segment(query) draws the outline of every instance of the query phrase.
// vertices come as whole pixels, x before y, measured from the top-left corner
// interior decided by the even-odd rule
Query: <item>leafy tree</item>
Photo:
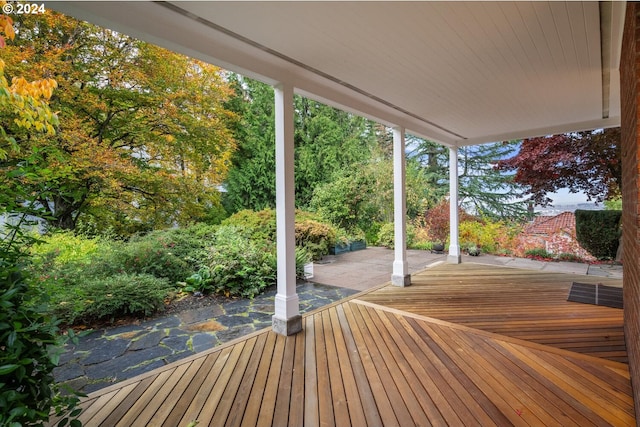
[[[316,212],[323,218],[344,229],[351,232],[359,229],[363,230],[368,229],[369,225],[378,219],[380,211],[370,196],[373,192],[377,190],[375,186],[376,182],[375,177],[360,170],[356,169],[350,172],[346,172],[337,176],[331,181],[320,185],[315,188],[314,195],[311,202],[311,209]]]
[[[613,198],[620,194],[621,176],[620,147],[620,128],[609,129],[533,138],[523,140],[519,152],[515,156],[499,161],[496,166],[498,170],[506,172],[515,172],[514,181],[527,187],[527,192],[534,203],[544,206],[549,205],[552,200],[546,195],[562,188],[568,188],[572,193],[584,192],[589,200],[600,202]]]
[[[7,47],[7,74],[28,76],[39,72],[54,78],[60,86],[50,101],[61,120],[56,136],[22,138],[20,154],[14,153],[1,164],[4,180],[33,153],[39,153],[36,174],[13,179],[13,185],[28,188],[46,185],[48,192],[38,200],[52,225],[72,230],[82,216],[91,217],[99,224],[145,224],[152,227],[188,222],[204,217],[206,208],[220,203],[216,186],[225,178],[234,144],[228,125],[234,116],[221,106],[231,93],[219,69],[114,32],[96,27],[52,12],[43,15],[21,16],[17,24],[16,46]],[[4,116],[0,121],[7,126]]]
[[[42,295],[30,283],[30,278],[24,268],[28,260],[25,249],[34,239],[25,233],[22,226],[34,200],[33,194],[0,182],[0,215],[13,214],[18,218],[17,224],[4,226],[0,233],[0,349],[0,425],[14,426],[27,425],[42,425],[47,421],[52,410],[62,418],[59,425],[81,425],[76,418],[80,411],[76,407],[79,399],[74,395],[62,396],[60,387],[54,381],[53,372],[60,354],[56,352],[62,342],[56,320],[45,314]],[[10,86],[4,74],[4,61],[0,58],[0,116],[5,120],[0,123],[0,162],[21,150],[20,141],[42,131],[52,136],[57,120],[56,116],[50,109],[47,102],[56,85],[54,80],[42,79],[29,82],[21,77],[14,77]],[[14,36],[13,20],[5,15],[0,15],[0,49],[6,49],[6,39],[12,40]],[[16,166],[12,174],[13,178],[34,173],[30,160],[38,158],[35,152],[28,160]]]
[[[310,208],[319,213],[322,217],[343,228],[350,231],[360,229],[366,232],[375,231],[371,228],[393,221],[394,206],[393,179],[393,161],[382,153],[363,163],[357,164],[350,170],[339,170],[331,181],[316,187],[310,203]],[[438,200],[423,171],[415,160],[409,159],[406,166],[406,206],[408,219],[413,219],[424,213],[426,209],[434,205]]]

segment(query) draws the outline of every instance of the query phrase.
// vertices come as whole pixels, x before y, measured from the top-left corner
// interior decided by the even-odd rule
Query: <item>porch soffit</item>
[[[402,126],[412,133],[449,145],[464,145],[620,125],[620,93],[618,68],[625,6],[623,2],[601,4],[597,2],[195,2],[143,2],[52,2],[48,6],[77,17],[148,41],[269,83],[284,82],[294,85],[298,93],[374,119],[386,125]]]

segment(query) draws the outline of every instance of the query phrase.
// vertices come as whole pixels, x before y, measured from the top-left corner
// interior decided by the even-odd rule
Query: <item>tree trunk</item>
[[[50,224],[57,228],[65,230],[74,230],[76,225],[72,215],[71,214],[58,217],[54,218],[53,220],[49,221]]]
[[[76,203],[70,202],[65,198],[60,196],[54,198],[53,218],[48,220],[49,224],[57,228],[65,230],[74,230],[76,225],[76,219],[75,214],[80,207]]]

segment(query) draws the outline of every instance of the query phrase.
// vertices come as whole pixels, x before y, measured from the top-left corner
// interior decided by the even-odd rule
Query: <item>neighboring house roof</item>
[[[537,216],[530,225],[526,227],[524,231],[526,234],[547,235],[551,235],[561,230],[575,230],[575,216],[573,212],[564,212],[555,216]]]

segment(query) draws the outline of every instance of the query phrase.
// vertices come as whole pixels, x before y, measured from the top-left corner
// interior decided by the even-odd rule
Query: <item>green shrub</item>
[[[582,262],[583,260],[577,255],[573,253],[561,253],[556,256],[557,261],[577,262]]]
[[[378,238],[380,230],[383,225],[383,223],[375,221],[371,223],[370,227],[365,230],[365,239],[367,243],[373,246],[379,245]]]
[[[189,227],[154,231],[142,236],[135,236],[126,242],[76,236],[69,232],[56,233],[42,237],[42,242],[32,248],[34,270],[43,274],[68,273],[76,268],[84,276],[105,276],[118,273],[145,273],[168,278],[172,281],[181,280],[199,268],[206,261],[211,243],[217,227],[205,224],[198,224]]]
[[[532,248],[534,249],[530,249],[525,252],[525,256],[529,258],[544,259],[552,259],[554,258],[554,254],[547,252],[546,249],[542,248]]]
[[[122,243],[111,251],[95,259],[91,267],[86,270],[89,275],[97,277],[105,277],[121,273],[136,274],[148,274],[160,278],[166,278],[173,284],[183,280],[192,273],[192,269],[188,263],[174,254],[173,249],[149,240],[141,240]]]
[[[395,240],[394,227],[394,223],[384,223],[380,228],[377,238],[377,242],[379,246],[381,246],[393,249]]]
[[[247,233],[247,237],[257,240],[263,240],[275,242],[276,238],[276,212],[272,209],[265,209],[260,211],[244,210],[238,212],[232,215],[228,218],[222,221],[221,225],[226,226],[232,226],[236,228],[238,232],[242,232]]]
[[[199,223],[195,225],[183,228],[175,228],[155,231],[143,236],[135,237],[130,240],[130,244],[138,242],[147,242],[155,247],[167,249],[174,256],[185,262],[189,267],[189,272],[184,271],[182,278],[189,274],[198,270],[204,263],[208,255],[208,249],[218,226]]]
[[[59,265],[71,262],[77,262],[89,264],[94,256],[102,250],[109,244],[98,238],[88,238],[74,235],[72,232],[56,232],[40,237],[39,242],[30,249],[35,263],[39,259],[51,260],[54,264]]]
[[[148,274],[118,274],[109,277],[89,279],[83,288],[86,293],[85,298],[86,305],[80,316],[85,321],[108,319],[112,320],[118,317],[129,315],[141,317],[151,315],[164,308],[164,301],[168,294],[173,288],[167,279],[158,278]]]
[[[386,247],[394,250],[395,244],[395,240],[394,223],[385,223],[380,227],[380,231],[378,235],[378,245]],[[407,235],[406,240],[407,247],[411,247],[413,246],[416,234],[416,228],[411,224],[407,224],[406,231]]]
[[[63,390],[54,380],[53,369],[57,366],[62,346],[66,340],[75,338],[71,330],[66,338],[60,334],[57,320],[50,315],[47,309],[45,296],[36,286],[31,285],[31,277],[26,265],[30,262],[29,247],[34,244],[34,239],[24,234],[19,224],[14,228],[9,226],[0,238],[0,426],[44,425],[52,412],[58,416],[64,416],[60,425],[69,424],[73,426],[81,425],[76,418],[79,414],[78,403],[78,394],[70,390]]]
[[[302,211],[296,211],[295,233],[297,246],[305,248],[310,251],[314,259],[318,259],[329,253],[329,249],[335,242],[337,232],[336,227],[329,223],[320,221],[318,214]],[[272,209],[266,209],[256,212],[249,210],[243,210],[231,216],[222,222],[222,226],[235,226],[238,232],[255,241],[260,241],[268,244],[276,242],[276,212]]]
[[[576,236],[578,241],[581,246],[594,256],[600,260],[615,259],[619,243],[621,233],[620,224],[622,212],[610,210],[597,211],[583,210],[575,210],[576,224]]]
[[[58,292],[52,294],[50,304],[52,311],[67,324],[74,324],[99,320],[113,320],[119,317],[130,315],[140,317],[149,316],[164,308],[164,300],[173,288],[167,279],[155,277],[147,274],[130,274],[122,273],[104,277],[87,277],[82,283],[60,288]]]
[[[129,242],[107,242],[75,236],[69,233],[62,233],[44,237],[44,242],[33,249],[34,259],[31,269],[40,289],[50,297],[50,311],[68,324],[133,314],[148,316],[155,310],[161,307],[171,285],[188,277],[196,268],[174,254],[176,250],[194,254],[201,250],[200,263],[206,262],[208,252],[201,247],[206,238],[198,240],[189,238],[195,231],[171,232],[167,230],[136,238]],[[128,280],[134,286],[141,286],[137,295],[123,284]],[[87,248],[87,254],[72,248],[73,244],[80,248]],[[113,284],[114,290],[106,289]]]
[[[322,256],[329,253],[329,248],[335,243],[336,237],[336,232],[335,228],[328,224],[310,219],[306,219],[295,223],[295,234],[296,246],[300,248],[305,248],[311,255],[313,259],[317,260],[322,258]]]
[[[519,227],[502,221],[494,221],[486,219],[484,220],[467,220],[460,223],[459,230],[460,246],[465,249],[474,246],[482,249],[482,252],[497,254],[502,249],[511,247],[515,238],[519,231]]]
[[[430,250],[432,249],[434,244],[433,242],[421,241],[416,241],[418,242],[413,242],[411,246],[410,247],[411,249],[424,250]]]
[[[272,243],[259,241],[247,238],[243,231],[237,227],[226,225],[222,225],[216,232],[209,257],[208,264],[211,274],[210,282],[206,284],[206,289],[230,296],[238,296],[252,298],[276,282],[276,263],[275,248]]]
[[[304,269],[305,265],[311,262],[313,258],[309,251],[303,248],[296,247],[295,253],[296,269],[296,279],[305,279]]]
[[[72,418],[78,416],[80,411],[73,408],[79,403],[75,394],[63,396],[59,387],[55,384],[53,370],[57,365],[59,349],[63,342],[56,322],[37,301],[39,298],[27,284],[23,275],[16,267],[7,265],[0,260],[0,319],[0,374],[0,426],[41,425],[48,420],[52,407],[59,416],[69,411]],[[78,425],[77,420],[71,425]]]

